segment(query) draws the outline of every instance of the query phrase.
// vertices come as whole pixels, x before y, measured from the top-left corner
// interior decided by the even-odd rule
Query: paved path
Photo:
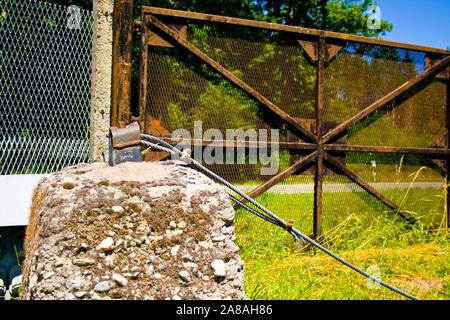
[[[279,184],[272,187],[267,191],[268,193],[281,194],[314,193],[314,184]],[[333,183],[331,184],[323,184],[323,192],[333,193],[346,192],[363,192],[364,190],[356,184],[350,183]],[[397,183],[386,183],[381,182],[377,183],[368,183],[377,190],[395,189],[396,188],[406,189],[410,187],[411,183],[407,182]],[[445,183],[437,182],[416,182],[412,184],[412,188],[433,188],[438,189],[443,187]],[[246,186],[235,186],[246,194],[258,186]]]

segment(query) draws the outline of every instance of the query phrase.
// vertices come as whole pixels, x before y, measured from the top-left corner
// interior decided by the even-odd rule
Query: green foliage
[[[368,29],[366,21],[368,16],[366,12],[370,6],[375,4],[375,1],[369,0],[364,1],[354,0],[341,1],[337,0],[332,1],[328,0],[290,1],[261,1],[257,0],[250,3],[253,12],[256,19],[277,23],[327,30],[345,33],[356,34],[367,36],[379,36],[392,29],[392,25],[385,21],[381,21],[380,30],[374,30]]]
[[[392,29],[392,25],[385,21],[381,21],[381,28],[377,30],[368,29],[366,11],[372,5],[376,3],[372,0],[361,1],[357,0],[309,0],[293,2],[289,1],[211,0],[200,1],[184,0],[134,0],[134,17],[139,20],[142,5],[215,14],[248,19],[252,19],[311,28],[318,28],[333,31],[379,37]],[[305,70],[307,65],[303,61],[291,62],[298,67],[288,68],[289,72],[275,68],[271,71],[272,80],[262,84],[260,91],[277,83],[279,88],[271,88],[273,95],[268,98],[277,104],[286,96],[279,87],[296,87],[298,94],[289,101],[285,101],[287,113],[292,112],[289,108],[306,110],[305,113],[313,114],[314,104],[312,100],[302,100],[298,97],[307,96],[314,89],[315,75],[312,68]],[[263,34],[259,33],[253,35],[253,39],[270,39],[265,45],[265,50],[261,54],[246,62],[249,72],[258,74],[274,61],[279,61],[281,52],[273,45],[283,39],[277,32]],[[139,79],[139,65],[140,35],[138,31],[133,37],[132,80],[132,113],[137,114]],[[208,26],[204,26],[203,33],[210,36],[212,32],[218,35],[224,36],[229,35],[236,36],[236,30],[229,30],[222,25],[221,28],[211,27],[208,33]],[[87,9],[92,8],[92,0],[49,0],[52,2],[67,5],[75,4]],[[210,46],[211,51],[204,47],[204,51],[220,61],[219,56],[230,53]],[[292,60],[305,59],[302,55],[292,55]],[[239,37],[248,36],[244,30],[239,30]],[[241,78],[246,82],[249,74],[243,73]],[[332,101],[335,106],[339,107],[339,101]],[[232,71],[238,73],[243,70]],[[266,79],[270,75],[265,74]]]
[[[134,16],[139,18],[141,6],[150,6],[214,14],[265,21],[276,23],[348,33],[379,37],[392,30],[392,25],[385,21],[381,21],[381,25],[379,30],[368,29],[366,21],[368,16],[367,11],[370,6],[377,3],[373,0],[312,0],[294,1],[278,0],[274,1],[254,0],[206,0],[202,1],[186,0],[134,0]],[[92,0],[46,0],[50,2],[65,5],[77,5],[85,9],[92,9]]]
[[[370,30],[367,26],[367,14],[364,13],[375,1],[368,1],[345,0],[323,1],[312,0],[292,2],[288,1],[212,0],[199,1],[185,0],[176,1],[154,0],[134,0],[134,16],[140,20],[141,6],[150,6],[206,13],[299,26],[369,36],[379,37],[392,29],[392,25],[382,20],[380,30]],[[247,72],[243,72],[241,79],[248,82],[248,77],[258,77],[275,61],[280,61],[280,56],[283,51],[274,45],[283,41],[282,36],[276,32],[252,32],[242,29],[231,29],[224,26],[202,26],[201,30],[191,23],[187,26],[194,37],[190,40],[207,54],[220,62],[225,60],[221,58],[231,53],[210,44],[205,41],[205,36],[236,37],[237,32],[241,38],[267,40],[263,52],[249,60],[242,61],[241,66],[245,65]],[[265,93],[269,91],[273,93],[269,99],[278,105],[287,95],[280,89],[288,87],[296,88],[297,95],[285,103],[287,112],[302,108],[307,113],[313,114],[314,102],[310,100],[302,101],[299,97],[307,96],[313,90],[315,82],[315,74],[310,66],[302,61],[291,61],[288,69],[282,70],[275,68],[271,70],[271,81],[268,74],[263,75],[267,82],[261,81],[261,87],[256,89]],[[132,97],[132,113],[137,113],[139,74],[139,33],[135,33],[133,46]],[[292,60],[305,60],[304,56],[300,54],[292,54]],[[242,72],[242,68],[236,69],[231,68],[233,73]],[[199,43],[196,38],[204,40]],[[275,84],[276,88],[270,88]]]
[[[92,10],[93,4],[93,0],[46,0],[46,2],[49,2],[57,4],[66,6],[75,5],[79,6],[81,8],[88,10]]]
[[[372,0],[314,0],[292,1],[281,0],[271,1],[257,0],[253,1],[247,0],[211,0],[199,1],[185,0],[177,1],[171,0],[167,1],[163,0],[134,0],[135,8],[135,16],[139,15],[141,6],[146,5],[182,10],[199,12],[266,21],[275,23],[327,30],[346,33],[359,34],[366,36],[380,36],[392,30],[392,25],[385,21],[381,21],[381,28],[377,30],[368,29],[366,21],[368,16],[367,11],[370,6],[376,3]]]

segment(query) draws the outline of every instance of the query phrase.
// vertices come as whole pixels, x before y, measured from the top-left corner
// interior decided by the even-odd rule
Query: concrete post
[[[90,126],[90,162],[108,162],[108,141],[106,137],[109,131],[110,123],[111,98],[112,70],[113,44],[113,18],[114,0],[93,0],[93,37],[92,60],[92,84],[91,103]]]

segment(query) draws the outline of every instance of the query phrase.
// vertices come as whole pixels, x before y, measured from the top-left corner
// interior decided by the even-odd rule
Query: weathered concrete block
[[[243,289],[244,265],[238,254],[239,250],[234,243],[234,214],[228,196],[221,186],[195,170],[168,162],[128,162],[112,167],[103,163],[83,164],[67,168],[44,177],[35,189],[25,241],[26,257],[24,261],[22,299],[242,299],[246,299]]]

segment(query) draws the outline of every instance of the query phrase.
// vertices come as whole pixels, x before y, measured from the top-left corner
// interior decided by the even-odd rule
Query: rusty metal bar
[[[330,144],[324,144],[323,148],[326,151],[354,152],[362,152],[385,153],[418,154],[422,154],[427,155],[431,157],[436,156],[436,158],[441,158],[450,155],[450,150],[446,148],[425,148],[403,147],[381,146],[353,145]]]
[[[133,13],[133,0],[116,0],[114,5],[113,28],[113,59],[112,82],[112,97],[111,120],[111,124],[115,125],[120,121],[129,122],[131,117],[131,80],[132,58],[132,37],[134,24]]]
[[[448,56],[439,62],[432,66],[426,69],[422,72],[404,83],[383,97],[379,99],[358,113],[331,130],[326,133],[323,138],[323,142],[325,143],[352,125],[364,118],[391,101],[424,79],[437,73],[444,68],[450,64],[450,56]]]
[[[450,67],[449,69],[449,76],[447,80],[447,90],[446,94],[447,98],[446,105],[447,103],[446,110],[446,119],[447,143],[447,150],[450,150]],[[446,193],[447,221],[447,228],[450,228],[450,192],[449,188],[450,182],[450,157],[448,157],[447,160],[447,165],[446,186]]]
[[[289,124],[314,142],[317,142],[317,137],[309,130],[277,106],[232,73],[189,42],[176,31],[170,28],[151,15],[147,15],[148,21],[157,31],[167,38],[167,40],[175,44],[183,47],[203,61],[249,95],[272,111]]]
[[[188,19],[218,23],[222,23],[234,25],[265,29],[270,30],[287,32],[296,34],[299,36],[320,36],[320,30],[316,29],[283,25],[259,21],[221,16],[209,14],[190,12],[177,10],[143,6],[144,12],[149,14],[174,17]],[[450,50],[397,42],[354,35],[328,31],[324,31],[324,35],[326,38],[363,43],[380,46],[384,46],[439,54],[450,55]]]
[[[325,37],[323,31],[319,38],[318,45],[318,57],[316,69],[316,106],[315,110],[316,122],[316,135],[318,138],[318,142],[321,148],[322,141],[323,129],[323,113],[324,95],[323,82],[324,70],[325,50],[326,50]]]
[[[188,146],[215,146],[227,148],[228,147],[232,148],[243,147],[251,149],[254,148],[266,147],[270,147],[273,142],[256,141],[244,140],[246,141],[226,140],[221,140],[199,139],[184,139],[184,143]],[[278,147],[281,149],[298,150],[302,150],[309,151],[317,149],[317,145],[312,143],[290,142],[278,142]],[[183,139],[179,139],[163,137],[159,138],[173,145],[176,145],[182,142]]]
[[[338,169],[343,173],[350,179],[360,186],[362,188],[384,203],[386,205],[392,209],[396,211],[397,214],[404,218],[409,222],[414,223],[416,219],[407,213],[399,211],[398,205],[388,198],[371,186],[363,179],[359,176],[337,161],[331,156],[324,152],[324,157],[327,162]]]
[[[317,157],[317,151],[312,152],[312,153],[298,161],[294,164],[282,172],[276,175],[247,194],[249,197],[254,198],[266,191],[271,187],[286,179],[286,178],[310,163]],[[240,201],[245,204],[249,201],[241,197]],[[236,202],[233,206],[236,211],[240,206]]]
[[[141,33],[140,56],[140,75],[139,98],[139,118],[141,126],[142,132],[147,132],[147,123],[146,119],[147,113],[145,112],[147,97],[147,88],[148,68],[148,53],[149,47],[148,49],[146,33],[147,28],[141,28]],[[144,13],[143,9],[141,9],[141,14],[142,20],[145,26],[146,19],[146,15]]]
[[[148,14],[181,18],[218,23],[224,23],[229,25],[233,25],[258,28],[276,31],[282,31],[302,34],[319,36],[320,31],[316,29],[299,27],[265,22],[253,20],[229,17],[211,14],[200,13],[155,7],[143,6],[143,10]]]
[[[322,141],[323,131],[323,116],[324,94],[323,81],[324,73],[325,53],[326,47],[324,33],[322,32],[319,38],[317,51],[318,55],[316,70],[316,106],[315,110],[316,122],[316,134],[318,138],[318,151],[316,159],[316,167],[314,183],[314,191],[313,234],[313,238],[316,239],[319,237],[321,231],[322,209],[322,201],[323,191],[322,189],[324,168],[323,165],[323,145]]]
[[[322,148],[317,151],[316,164],[316,169],[314,179],[314,198],[313,221],[313,238],[316,239],[320,236],[321,231],[322,209],[323,184],[323,176],[324,166],[323,164],[324,152]]]

